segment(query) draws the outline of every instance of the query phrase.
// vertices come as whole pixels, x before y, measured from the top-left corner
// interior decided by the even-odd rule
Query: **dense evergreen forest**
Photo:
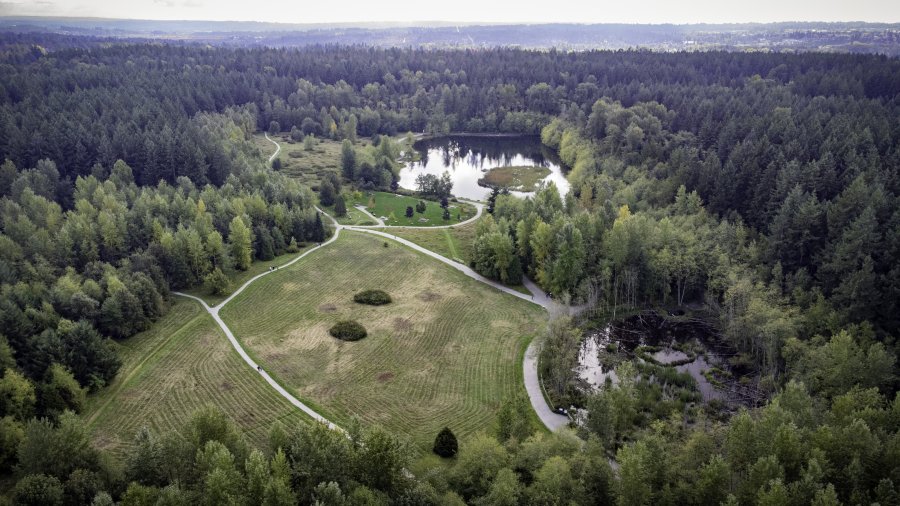
[[[0,46],[0,337],[0,472],[16,478],[12,501],[23,504],[170,504],[242,502],[276,504],[697,504],[900,504],[900,399],[897,395],[896,361],[900,311],[900,60],[863,55],[527,51],[507,49],[453,51],[327,46],[297,50],[208,48],[194,45],[77,42],[51,35],[2,36]],[[150,327],[166,310],[170,290],[202,285],[222,290],[228,273],[323,239],[328,233],[315,210],[316,193],[263,163],[249,136],[259,130],[344,140],[344,179],[326,184],[387,188],[395,184],[397,148],[386,136],[373,158],[354,152],[357,136],[466,132],[538,133],[568,167],[572,191],[564,198],[551,186],[524,200],[496,192],[476,232],[471,265],[486,276],[517,284],[525,274],[555,296],[589,305],[597,316],[648,307],[687,308],[710,316],[738,366],[753,372],[763,405],[731,415],[694,410],[628,379],[584,399],[590,412],[578,435],[532,435],[521,399],[504,406],[498,431],[463,446],[450,470],[412,477],[403,444],[379,430],[356,431],[351,438],[319,428],[274,428],[270,448],[249,449],[222,414],[202,412],[178,435],[142,433],[123,467],[92,448],[77,416],[87,393],[108,383],[120,367],[113,343]],[[541,367],[554,396],[568,400],[583,322],[558,319],[550,324]]]

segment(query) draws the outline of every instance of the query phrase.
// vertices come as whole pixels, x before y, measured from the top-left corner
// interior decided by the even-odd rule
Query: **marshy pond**
[[[746,389],[731,379],[732,375],[744,371],[735,371],[728,361],[729,351],[715,346],[712,334],[708,326],[691,320],[668,319],[651,312],[645,312],[609,324],[598,331],[592,332],[583,339],[579,353],[577,371],[582,389],[588,391],[601,388],[608,382],[615,385],[618,381],[614,368],[621,360],[634,359],[655,364],[672,366],[679,372],[689,374],[694,380],[702,399],[706,402],[714,400],[731,403],[743,403],[747,396]]]
[[[459,197],[485,201],[491,190],[477,183],[490,169],[502,167],[542,167],[549,170],[549,174],[542,178],[544,182],[554,182],[562,197],[568,193],[569,186],[562,163],[553,151],[542,144],[538,136],[469,136],[457,135],[420,140],[413,145],[420,157],[417,161],[407,162],[400,172],[399,187],[416,190],[416,177],[422,174],[431,174],[439,177],[445,172],[449,173],[453,182],[453,194]],[[511,192],[520,197],[531,193]]]

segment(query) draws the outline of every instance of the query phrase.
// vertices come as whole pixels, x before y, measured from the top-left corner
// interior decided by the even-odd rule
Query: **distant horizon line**
[[[683,27],[702,26],[789,25],[793,24],[800,25],[808,24],[825,25],[855,24],[870,25],[895,25],[900,29],[900,21],[877,21],[855,20],[830,21],[810,20],[758,21],[684,22],[616,22],[542,21],[464,21],[442,20],[418,20],[406,21],[390,20],[368,21],[327,21],[305,22],[242,20],[189,19],[185,18],[171,19],[112,17],[94,16],[58,16],[36,15],[0,15],[0,20],[21,20],[26,21],[43,20],[105,21],[151,22],[174,23],[222,23],[295,26],[311,27],[340,25],[344,27],[426,27],[483,26],[539,26],[543,25],[612,26],[622,25],[627,26],[679,26]]]

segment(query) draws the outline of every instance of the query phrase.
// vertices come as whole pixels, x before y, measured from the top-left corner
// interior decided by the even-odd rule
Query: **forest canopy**
[[[50,52],[22,36],[0,35],[0,427],[0,473],[18,473],[14,496],[24,501],[85,492],[82,503],[125,497],[246,500],[243,484],[272,503],[397,504],[551,504],[565,492],[574,503],[752,504],[897,502],[900,480],[896,362],[900,299],[900,60],[873,55],[617,51],[437,50],[328,46],[288,50],[135,43],[55,44]],[[396,189],[400,134],[461,132],[536,134],[567,166],[571,191],[563,197],[552,184],[523,199],[497,188],[475,228],[469,264],[485,276],[516,286],[527,276],[556,298],[609,316],[650,307],[703,312],[739,366],[753,371],[760,404],[732,413],[710,413],[676,399],[657,402],[632,363],[617,369],[623,382],[586,398],[590,413],[577,434],[533,435],[522,402],[499,407],[498,432],[461,443],[454,467],[419,481],[405,472],[410,460],[402,442],[377,429],[345,436],[315,426],[273,431],[271,448],[250,450],[224,416],[200,412],[181,435],[139,434],[122,476],[91,447],[76,416],[88,394],[108,384],[121,366],[116,343],[148,328],[166,311],[172,291],[204,285],[221,294],[231,274],[328,236],[316,204],[344,203],[341,187]],[[315,192],[271,166],[250,140],[259,131],[290,136],[312,149],[316,138],[341,142],[340,159]],[[568,400],[582,330],[574,320],[552,321],[540,363],[551,395]],[[449,177],[418,180],[422,193],[448,199]],[[72,460],[43,458],[40,447],[63,451],[73,444]],[[164,454],[186,466],[167,469]]]

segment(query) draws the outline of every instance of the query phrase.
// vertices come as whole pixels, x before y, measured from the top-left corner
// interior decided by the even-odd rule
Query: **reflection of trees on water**
[[[420,160],[412,165],[412,168],[423,168],[427,166],[431,156],[439,156],[443,166],[450,170],[454,170],[462,163],[464,167],[479,168],[518,165],[532,165],[550,168],[562,165],[558,157],[552,150],[541,144],[539,138],[532,136],[487,138],[477,137],[450,137],[425,140],[416,143],[415,148],[421,155]]]

